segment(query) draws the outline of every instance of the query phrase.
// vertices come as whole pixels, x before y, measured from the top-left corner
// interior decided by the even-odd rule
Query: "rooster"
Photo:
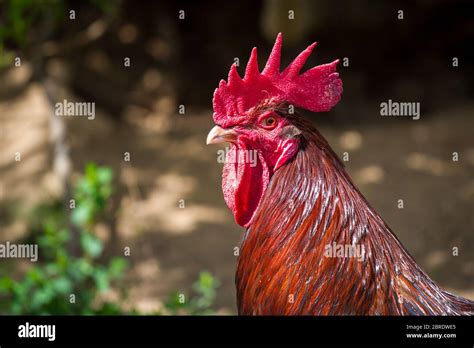
[[[243,79],[238,75],[236,64],[231,66],[227,81],[221,80],[213,98],[215,127],[208,133],[207,144],[226,142],[230,144],[223,170],[222,185],[224,198],[237,223],[246,228],[242,238],[236,276],[238,314],[244,315],[474,315],[474,302],[454,295],[439,288],[417,264],[386,224],[355,186],[338,157],[321,134],[303,117],[295,111],[295,107],[315,112],[327,111],[337,104],[342,95],[342,82],[336,70],[337,61],[318,66],[299,74],[316,43],[311,45],[296,57],[284,71],[280,73],[280,61],[282,38],[281,32],[277,38],[263,71],[259,72],[256,47],[252,50]]]

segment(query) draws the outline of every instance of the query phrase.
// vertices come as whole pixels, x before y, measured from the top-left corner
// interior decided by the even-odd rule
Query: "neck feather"
[[[277,171],[273,176],[258,208],[254,221],[244,234],[236,277],[239,313],[244,314],[434,314],[445,311],[446,297],[417,265],[384,222],[353,184],[339,159],[319,132],[307,123],[297,125],[303,132],[302,146],[295,158]],[[342,247],[343,255],[338,254]]]

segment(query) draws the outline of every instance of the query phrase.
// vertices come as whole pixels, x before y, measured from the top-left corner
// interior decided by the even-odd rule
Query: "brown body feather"
[[[239,314],[244,315],[465,315],[474,313],[474,303],[441,290],[420,268],[394,235],[390,229],[353,184],[339,160],[326,141],[312,125],[299,116],[286,115],[302,132],[302,147],[295,157],[274,174],[256,212],[254,221],[243,237],[236,276]],[[364,251],[364,261],[354,257],[324,257],[325,246],[334,242],[340,245],[360,245]]]

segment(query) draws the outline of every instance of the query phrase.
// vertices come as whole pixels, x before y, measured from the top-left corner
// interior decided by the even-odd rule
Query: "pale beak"
[[[207,137],[206,143],[207,145],[212,144],[216,144],[224,142],[231,142],[236,141],[237,137],[237,133],[234,130],[221,128],[221,127],[216,125],[212,128]]]

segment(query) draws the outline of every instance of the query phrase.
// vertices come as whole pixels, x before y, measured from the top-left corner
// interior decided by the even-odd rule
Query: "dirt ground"
[[[221,189],[221,164],[217,163],[217,147],[205,146],[205,138],[212,125],[211,111],[187,110],[186,114],[166,117],[160,112],[141,112],[132,109],[121,122],[98,110],[95,119],[67,118],[71,151],[75,175],[79,174],[86,163],[92,161],[112,167],[116,174],[116,191],[110,212],[110,224],[102,223],[97,232],[112,244],[111,253],[120,253],[126,245],[131,247],[131,265],[126,278],[130,305],[145,312],[159,308],[166,295],[175,290],[188,292],[200,270],[209,270],[221,281],[216,306],[223,313],[235,313],[234,273],[236,260],[233,248],[238,246],[242,229],[234,223],[233,217],[223,201]],[[319,127],[339,155],[348,152],[347,170],[371,203],[377,209],[409,251],[434,280],[449,291],[474,299],[474,145],[473,141],[474,107],[472,103],[441,111],[417,121],[396,119],[379,119],[378,104],[367,105],[367,110],[375,115],[378,121],[369,124],[325,125]],[[26,214],[31,207],[58,194],[57,180],[51,166],[52,161],[49,128],[51,110],[42,88],[33,84],[15,98],[0,101],[0,124],[3,129],[0,146],[0,206],[3,210],[0,235],[2,240],[14,240],[28,233],[24,219],[12,217],[8,211],[10,205],[18,206]],[[172,101],[162,100],[159,110],[175,108]],[[459,152],[459,161],[452,162],[452,152]],[[21,162],[14,162],[15,152],[21,152]],[[124,152],[130,152],[131,162],[124,162]],[[396,207],[400,198],[405,202],[403,210]],[[459,256],[452,256],[453,247],[459,248]]]

